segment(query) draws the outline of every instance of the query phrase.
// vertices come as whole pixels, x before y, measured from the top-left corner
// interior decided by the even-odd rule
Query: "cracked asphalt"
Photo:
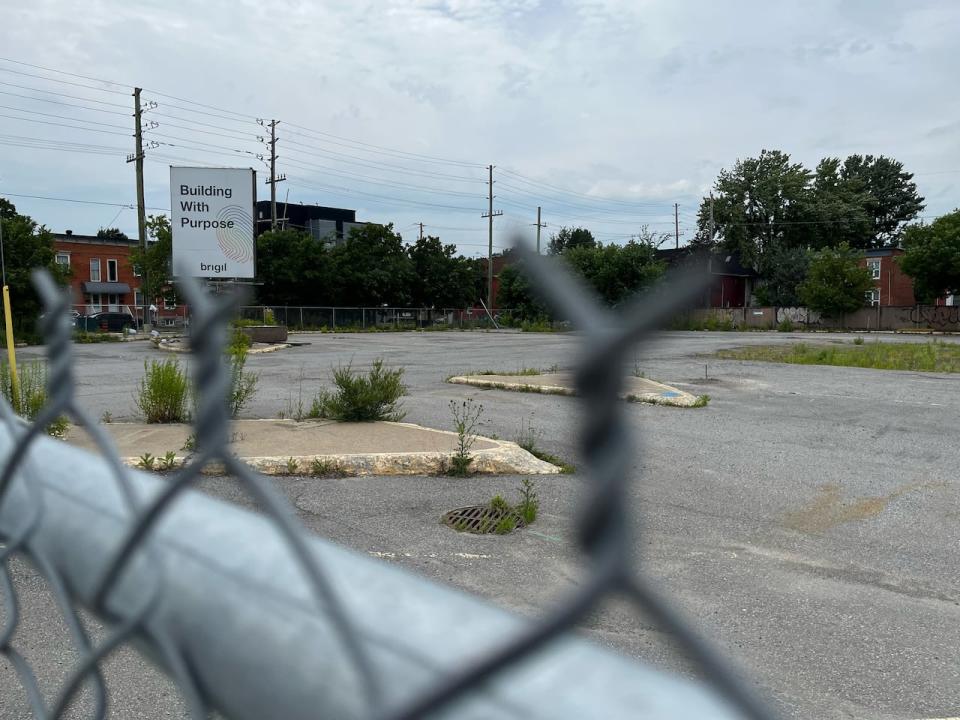
[[[637,446],[630,479],[631,511],[637,522],[635,549],[638,567],[738,663],[787,718],[909,719],[960,716],[960,456],[955,438],[960,376],[718,360],[708,355],[720,348],[793,341],[850,342],[853,334],[669,333],[637,352],[633,365],[648,377],[712,399],[707,408],[689,409],[632,404],[626,408]],[[572,541],[575,512],[589,475],[580,472],[537,481],[542,515],[532,527],[505,537],[456,534],[438,523],[443,511],[519,491],[517,477],[281,478],[279,484],[310,529],[332,539],[530,616],[553,604],[581,580],[584,569]],[[475,396],[484,406],[481,433],[513,440],[523,426],[534,428],[540,448],[577,463],[578,404],[576,398],[481,389],[444,383],[446,376],[477,370],[572,367],[581,338],[574,334],[444,333],[293,336],[309,345],[250,358],[248,365],[261,374],[260,389],[246,416],[274,416],[309,401],[336,364],[366,365],[378,356],[407,369],[406,421],[449,430],[449,400]],[[145,358],[159,356],[144,343],[77,346],[79,397],[94,416],[133,417],[133,393]],[[687,675],[697,671],[661,630],[622,601],[612,600],[586,621],[579,632],[626,654]],[[18,562],[14,568],[26,613],[16,638],[49,692],[71,661],[55,610],[33,571]],[[114,702],[112,717],[156,718],[182,715],[174,687],[127,648],[109,660],[106,670]],[[0,718],[28,717],[10,666],[0,661]],[[251,507],[228,477],[204,480],[203,490]],[[924,342],[926,337],[884,335],[885,341]]]

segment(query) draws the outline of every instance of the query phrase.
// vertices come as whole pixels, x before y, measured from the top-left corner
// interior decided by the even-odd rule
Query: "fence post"
[[[362,325],[362,329],[366,329],[365,316],[365,308],[361,308]]]
[[[336,323],[335,308],[331,308],[332,314],[332,329],[336,330],[335,329],[336,327]]]

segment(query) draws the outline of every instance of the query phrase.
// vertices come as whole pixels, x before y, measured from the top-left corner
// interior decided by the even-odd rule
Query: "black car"
[[[118,332],[123,332],[128,328],[138,328],[138,321],[129,312],[102,312],[78,317],[75,322],[77,330],[89,332],[103,331]]]

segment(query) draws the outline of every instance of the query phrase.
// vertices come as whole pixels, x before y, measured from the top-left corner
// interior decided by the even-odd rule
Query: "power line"
[[[39,98],[0,90],[0,94],[29,100],[37,102],[43,102],[81,109],[93,112],[108,113],[108,114],[128,116],[129,113],[99,108],[95,108],[44,98]]]
[[[323,185],[307,180],[300,178],[289,176],[290,181],[304,186],[333,192],[348,196],[355,194],[368,197],[385,199],[412,205],[450,209],[473,213],[480,208],[476,208],[418,201],[366,192],[335,186],[329,186]]]
[[[51,113],[44,113],[39,111],[10,106],[0,105],[0,108],[33,115],[39,115],[45,117],[49,117],[78,122],[125,130],[128,129],[124,126],[95,121],[87,120],[81,118],[67,117]]]
[[[0,117],[17,120],[22,122],[35,123],[64,127],[74,129],[91,132],[96,132],[114,135],[128,135],[128,133],[118,132],[107,130],[101,130],[94,128],[89,128],[63,123],[25,118],[4,114],[0,114]]]
[[[284,163],[295,167],[300,166],[304,170],[321,169],[329,174],[360,179],[371,184],[382,185],[389,187],[404,187],[423,192],[463,197],[477,198],[478,194],[459,191],[447,190],[414,184],[391,181],[386,182],[375,179],[371,176],[331,167],[287,159]]]
[[[22,89],[56,96],[96,103],[112,107],[116,107],[126,109],[126,106],[120,104],[83,96],[78,96],[65,93],[51,91],[38,88],[0,81],[0,85]]]
[[[33,199],[49,201],[64,202],[93,205],[118,207],[126,209],[134,209],[137,203],[116,203],[101,201],[95,201],[82,199],[42,196],[25,194],[11,193],[0,190],[0,196]],[[148,207],[146,209],[170,212],[170,208]]]
[[[7,68],[0,67],[0,72],[4,72],[18,75],[28,77],[74,86],[106,93],[126,95],[127,91],[109,89],[53,78],[41,75],[14,70]]]

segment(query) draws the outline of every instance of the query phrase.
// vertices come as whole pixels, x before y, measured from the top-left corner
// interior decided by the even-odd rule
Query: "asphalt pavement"
[[[630,404],[625,407],[637,442],[630,484],[638,567],[740,665],[786,717],[900,719],[960,716],[960,489],[956,476],[960,455],[954,441],[960,376],[745,362],[710,358],[715,349],[776,342],[850,342],[852,334],[662,333],[624,368],[697,395],[710,394],[710,405],[696,409]],[[518,477],[278,478],[308,527],[328,538],[480,595],[520,613],[535,615],[574,587],[584,571],[572,539],[577,503],[589,479],[588,473],[538,478],[542,514],[532,527],[506,536],[459,535],[438,523],[443,511],[519,491]],[[579,465],[577,398],[482,389],[444,382],[451,375],[487,370],[516,371],[527,367],[569,369],[576,361],[581,338],[575,334],[439,333],[307,334],[294,337],[310,344],[248,359],[248,367],[260,373],[260,390],[245,414],[250,417],[276,416],[328,384],[331,367],[350,363],[362,368],[378,357],[405,369],[407,422],[451,430],[450,401],[472,396],[484,404],[480,433],[508,439],[533,431],[541,448]],[[94,417],[107,411],[119,420],[134,418],[133,392],[145,359],[162,356],[145,342],[77,346],[78,395]],[[582,632],[601,643],[654,664],[693,676],[696,671],[668,636],[621,601],[613,601],[585,622]],[[126,650],[109,662],[108,674],[119,717],[169,717],[181,712],[169,684]],[[46,687],[63,674],[66,661],[56,650],[59,631],[41,583],[17,565],[28,617],[18,633]],[[1,717],[23,717],[11,668],[0,663]],[[228,478],[204,480],[204,490],[249,505]],[[927,337],[885,335],[884,340],[922,343]]]

